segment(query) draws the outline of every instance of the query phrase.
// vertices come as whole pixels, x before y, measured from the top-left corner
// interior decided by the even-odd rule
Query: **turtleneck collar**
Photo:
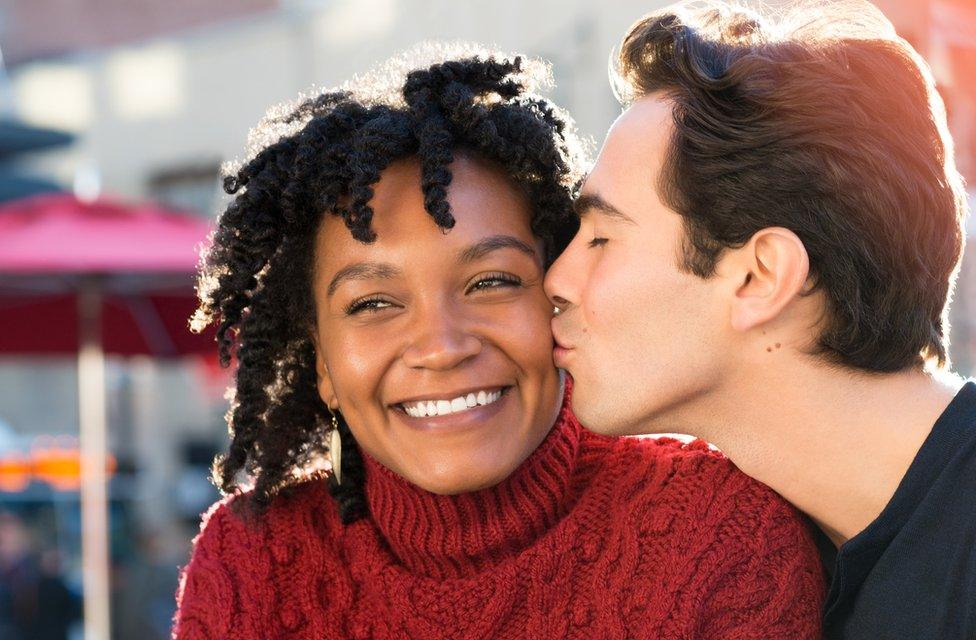
[[[573,504],[573,478],[581,436],[581,427],[569,409],[571,383],[567,383],[562,406],[556,422],[543,442],[510,476],[494,487],[454,496],[446,496],[430,493],[410,483],[367,455],[363,455],[367,476],[365,489],[371,518],[395,556],[411,571],[435,577],[458,577],[476,572],[526,548],[564,515]]]

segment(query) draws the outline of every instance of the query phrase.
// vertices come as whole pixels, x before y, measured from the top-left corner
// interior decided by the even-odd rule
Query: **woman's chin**
[[[433,476],[426,474],[408,480],[420,488],[433,494],[449,496],[473,492],[494,486],[505,480],[513,470],[506,469],[502,470],[495,469],[472,473],[471,468],[446,471]]]

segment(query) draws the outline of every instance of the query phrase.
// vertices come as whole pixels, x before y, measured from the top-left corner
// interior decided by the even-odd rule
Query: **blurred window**
[[[160,170],[150,174],[148,181],[149,196],[156,201],[177,209],[207,217],[213,216],[218,199],[219,163],[215,161]]]

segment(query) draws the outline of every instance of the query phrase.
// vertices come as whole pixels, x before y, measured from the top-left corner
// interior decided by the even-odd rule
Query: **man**
[[[946,310],[963,247],[964,191],[954,162],[942,104],[925,63],[870,4],[797,5],[772,23],[747,10],[716,5],[704,8],[678,6],[644,17],[629,30],[620,47],[615,86],[627,108],[613,126],[578,200],[581,230],[547,275],[546,288],[556,308],[554,358],[574,377],[574,409],[585,426],[608,435],[683,431],[712,442],[746,473],[767,484],[811,517],[838,549],[825,613],[825,634],[845,638],[976,638],[976,386],[947,377]]]

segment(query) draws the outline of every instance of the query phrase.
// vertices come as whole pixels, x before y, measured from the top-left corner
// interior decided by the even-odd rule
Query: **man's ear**
[[[317,388],[321,399],[331,410],[337,410],[338,404],[335,393],[330,374],[324,359],[323,354],[315,327],[309,327],[308,332],[312,341],[315,353],[315,367],[317,378]]]
[[[776,318],[790,302],[802,293],[809,276],[809,257],[803,243],[796,234],[782,227],[770,227],[759,231],[744,245],[733,253],[734,271],[738,280],[731,308],[731,324],[735,330],[744,332]]]

